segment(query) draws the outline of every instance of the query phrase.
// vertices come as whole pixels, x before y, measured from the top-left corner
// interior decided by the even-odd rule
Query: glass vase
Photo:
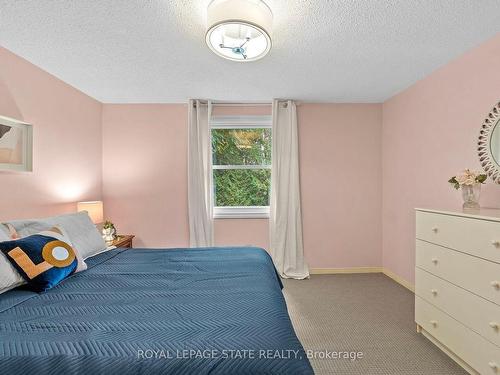
[[[481,188],[481,184],[477,184],[473,185],[463,185],[461,186],[463,201],[464,201],[463,206],[463,210],[479,209],[480,207],[479,203]]]

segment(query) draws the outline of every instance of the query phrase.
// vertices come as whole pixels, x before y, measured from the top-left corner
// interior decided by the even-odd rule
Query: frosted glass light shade
[[[94,224],[99,224],[103,222],[103,202],[101,201],[90,201],[88,202],[78,202],[77,205],[77,211],[79,212],[83,211],[87,211],[91,219]]]
[[[235,61],[255,61],[265,56],[271,48],[271,35],[273,16],[269,7],[261,0],[214,0],[208,5],[207,20],[207,24],[206,43],[213,52],[224,58]]]

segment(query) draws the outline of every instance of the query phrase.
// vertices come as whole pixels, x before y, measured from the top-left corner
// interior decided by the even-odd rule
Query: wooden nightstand
[[[117,248],[133,248],[133,240],[135,236],[136,235],[118,235],[117,239],[116,239],[111,243],[108,244],[108,246],[114,246]]]

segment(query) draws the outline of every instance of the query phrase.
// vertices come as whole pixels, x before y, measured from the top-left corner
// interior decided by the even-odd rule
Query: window
[[[214,193],[214,218],[248,218],[269,217],[269,203],[271,172],[271,139],[272,133],[270,116],[252,116],[238,117],[222,116],[213,118],[211,122],[212,150],[212,170]]]

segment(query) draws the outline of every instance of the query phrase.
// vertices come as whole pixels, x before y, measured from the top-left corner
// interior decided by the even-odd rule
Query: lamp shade
[[[103,222],[103,202],[101,201],[89,201],[85,202],[78,202],[77,205],[77,212],[86,211],[93,222],[94,224],[98,224]]]
[[[273,17],[271,9],[261,0],[214,0],[208,5],[207,18],[207,24],[206,43],[213,52],[220,56],[230,60],[246,62],[258,60],[266,55],[269,51],[271,47],[271,34]]]

